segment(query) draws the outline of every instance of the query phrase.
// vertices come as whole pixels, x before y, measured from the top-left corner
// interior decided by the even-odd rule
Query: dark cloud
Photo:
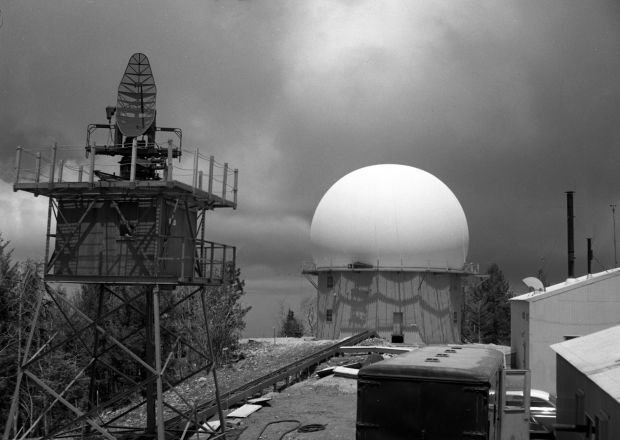
[[[213,239],[237,244],[250,292],[297,291],[299,265],[310,257],[307,233],[314,208],[327,188],[346,173],[374,163],[400,163],[419,167],[436,175],[454,191],[466,212],[470,230],[470,259],[482,265],[498,262],[517,291],[521,279],[544,267],[552,282],[565,278],[565,190],[575,190],[578,273],[585,271],[585,237],[593,237],[599,269],[613,264],[610,203],[618,201],[620,125],[615,122],[620,109],[620,7],[614,1],[589,3],[570,0],[542,2],[403,2],[226,2],[136,3],[14,2],[3,8],[4,24],[0,31],[0,128],[4,134],[0,149],[4,157],[0,178],[10,182],[15,145],[47,146],[52,142],[82,146],[87,123],[104,121],[104,107],[115,103],[117,86],[130,54],[139,51],[149,55],[158,87],[158,123],[183,128],[185,147],[196,148],[240,169],[239,210],[215,214],[212,223]],[[34,249],[29,234],[13,228],[15,248]],[[10,185],[2,185],[4,199],[9,200]],[[25,198],[11,209],[25,209]]]

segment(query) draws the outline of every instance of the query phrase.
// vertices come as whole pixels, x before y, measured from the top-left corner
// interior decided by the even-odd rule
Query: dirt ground
[[[226,437],[231,440],[279,439],[284,432],[299,425],[317,424],[326,425],[324,430],[304,433],[292,432],[285,436],[284,440],[325,439],[355,439],[357,384],[355,379],[331,376],[319,378],[315,373],[308,378],[278,391],[265,394],[272,398],[263,408],[244,419],[230,419],[237,433]],[[241,340],[240,349],[233,355],[236,359],[217,369],[220,390],[227,390],[254,379],[334,343],[330,341],[295,338],[279,338],[274,342],[272,338]],[[212,375],[206,374],[189,380],[176,388],[174,393],[166,393],[166,402],[186,411],[186,402],[193,405],[213,397]],[[317,371],[328,366],[346,365],[355,362],[363,362],[368,358],[364,356],[341,356],[333,357],[317,367]],[[145,422],[144,406],[124,417],[123,422],[129,426],[143,426]],[[365,340],[359,345],[392,345],[380,339]],[[259,438],[260,433],[269,422],[296,420],[297,422],[271,424]],[[207,440],[208,436],[204,434],[191,437],[197,440]],[[225,407],[224,414],[228,414],[233,409]],[[118,409],[105,415],[111,417]]]
[[[238,440],[278,439],[285,430],[295,428],[296,423],[280,423],[268,426],[261,438],[259,435],[265,426],[270,422],[282,420],[298,420],[301,425],[314,424],[326,425],[325,430],[305,433],[292,432],[286,435],[285,440],[334,439],[355,439],[355,428],[357,389],[357,384],[355,379],[336,377],[332,375],[319,379],[315,376],[305,381],[295,384],[279,393],[271,393],[270,406],[265,407],[246,418],[241,420],[240,427],[245,428]]]

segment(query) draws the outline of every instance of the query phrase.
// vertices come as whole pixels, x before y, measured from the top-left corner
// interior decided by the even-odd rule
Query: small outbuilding
[[[575,425],[575,432],[558,431],[557,440],[574,440],[587,438],[601,440],[620,439],[620,325],[611,328],[556,344],[551,347],[557,354],[557,424]]]
[[[570,279],[540,291],[524,294],[511,299],[511,346],[513,353],[513,368],[531,370],[532,388],[544,390],[556,394],[556,365],[555,354],[550,346],[578,336],[584,336],[620,324],[620,268]]]

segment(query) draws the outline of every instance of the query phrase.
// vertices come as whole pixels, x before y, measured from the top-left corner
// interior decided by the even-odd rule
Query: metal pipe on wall
[[[574,242],[574,218],[573,201],[573,197],[574,191],[566,191],[567,201],[567,230],[568,252],[568,278],[574,278],[574,265],[575,261]]]
[[[591,238],[587,238],[587,274],[591,276],[592,270],[591,270],[593,255],[592,247],[591,244],[592,240]]]

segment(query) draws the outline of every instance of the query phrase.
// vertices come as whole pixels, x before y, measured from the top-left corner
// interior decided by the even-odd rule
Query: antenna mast
[[[610,204],[609,206],[611,207],[612,211],[613,232],[613,237],[614,257],[614,267],[618,267],[617,256],[616,234],[615,213],[616,204]]]

